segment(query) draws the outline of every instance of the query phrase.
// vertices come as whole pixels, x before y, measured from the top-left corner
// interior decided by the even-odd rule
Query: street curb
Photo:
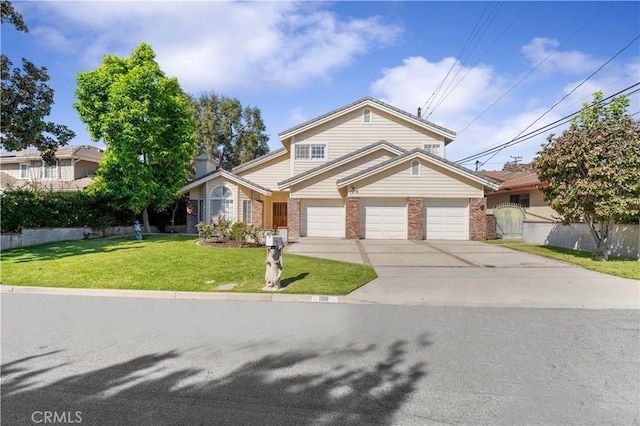
[[[220,301],[279,302],[308,303],[338,303],[342,304],[349,303],[362,304],[367,302],[347,299],[343,296],[297,294],[267,293],[242,293],[222,292],[218,293],[175,291],[145,290],[99,289],[20,286],[14,286],[0,285],[0,293],[30,294],[65,295],[76,296],[144,298],[167,299],[207,300]]]

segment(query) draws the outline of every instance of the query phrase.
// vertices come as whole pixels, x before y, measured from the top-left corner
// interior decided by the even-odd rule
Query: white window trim
[[[57,180],[59,175],[59,164],[57,160],[56,161],[55,166],[51,166],[47,165],[43,160],[42,165],[42,179],[45,180]],[[53,173],[54,177],[46,177],[46,170],[51,168],[54,167],[54,171]]]
[[[296,144],[294,150],[294,157],[295,161],[311,161],[315,162],[322,161],[326,161],[328,157],[328,148],[326,143],[315,143],[311,144]],[[319,147],[319,146],[323,147],[324,157],[320,158],[313,158],[313,147]],[[298,147],[308,147],[308,157],[306,158],[298,157]]]
[[[198,222],[205,222],[206,220],[206,200],[203,198],[199,199],[198,200]]]
[[[365,108],[362,113],[362,120],[363,124],[371,124],[372,122],[372,112],[370,108]],[[365,117],[368,117],[368,121],[366,121]]]
[[[436,155],[442,157],[441,152],[440,154],[441,149],[441,145],[438,143],[424,143],[423,146],[423,150],[433,155]],[[435,147],[436,152],[433,152],[433,147]]]
[[[242,219],[246,224],[250,224],[252,221],[252,200],[250,200],[244,199],[242,205],[242,215]],[[248,205],[248,210],[245,209],[245,204],[246,202],[247,204],[246,205]],[[249,220],[247,220],[247,216],[249,216]]]
[[[20,168],[19,173],[20,173],[19,178],[27,180],[30,179],[30,167],[29,163],[20,163],[19,168]],[[24,177],[22,173],[23,167],[24,165],[26,168],[26,172]]]
[[[235,196],[233,191],[228,187],[224,185],[216,185],[210,192],[209,197],[209,201],[210,211],[209,212],[210,220],[213,221],[217,220],[218,216],[217,212],[213,212],[212,202],[216,200],[231,200],[231,213],[232,217],[225,216],[226,219],[232,221],[230,222],[235,222],[236,220]],[[231,194],[229,198],[214,198],[213,193],[220,188],[224,188]]]
[[[411,168],[410,173],[412,177],[419,177],[421,172],[421,166],[420,161],[416,159],[411,161],[410,170]],[[417,173],[414,173],[414,165],[417,166]]]

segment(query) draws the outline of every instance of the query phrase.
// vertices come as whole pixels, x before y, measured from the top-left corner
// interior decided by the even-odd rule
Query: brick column
[[[345,219],[345,234],[346,239],[359,239],[360,235],[360,222],[361,218],[359,197],[349,197],[346,202]]]
[[[486,215],[486,238],[487,240],[491,240],[496,239],[496,220],[494,215]]]
[[[301,212],[301,208],[300,199],[296,198],[289,198],[287,202],[288,203],[287,208],[288,240],[291,241],[297,241],[300,237]]]
[[[409,197],[408,200],[408,240],[420,240],[424,239],[424,213],[423,198]]]
[[[186,207],[187,216],[186,220],[187,224],[187,228],[186,232],[190,234],[197,234],[196,224],[198,223],[198,207],[199,203],[198,200],[188,200]]]
[[[483,241],[487,239],[487,225],[486,212],[487,198],[469,198],[469,236],[470,240]]]
[[[263,204],[263,200],[252,200],[251,205],[251,214],[252,218],[251,225],[255,227],[264,228],[264,221]]]

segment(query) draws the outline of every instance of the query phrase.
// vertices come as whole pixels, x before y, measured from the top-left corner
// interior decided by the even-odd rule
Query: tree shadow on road
[[[72,415],[79,412],[83,424],[125,424],[148,425],[179,424],[285,424],[305,425],[318,424],[388,424],[426,374],[424,363],[408,363],[409,342],[399,340],[382,349],[373,344],[360,349],[351,345],[338,349],[309,351],[305,350],[269,354],[244,364],[230,372],[217,371],[215,364],[209,369],[189,368],[171,369],[168,363],[182,356],[176,351],[150,354],[86,373],[73,375],[45,384],[37,377],[40,373],[34,368],[30,375],[26,367],[17,368],[29,360],[19,360],[2,366],[2,424],[29,424],[34,411],[50,411]],[[423,348],[431,344],[423,339],[416,347]]]

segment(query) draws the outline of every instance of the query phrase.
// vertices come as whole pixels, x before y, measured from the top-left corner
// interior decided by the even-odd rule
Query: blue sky
[[[636,2],[332,2],[155,2],[13,1],[31,30],[27,34],[16,32],[9,24],[2,24],[2,51],[17,65],[23,57],[48,68],[55,97],[51,120],[71,127],[77,134],[74,145],[90,143],[88,133],[72,107],[77,73],[98,67],[104,54],[127,56],[143,41],[151,45],[164,72],[177,78],[186,93],[214,92],[239,99],[242,104],[260,107],[269,134],[271,150],[281,146],[276,134],[302,122],[369,95],[413,113],[421,106],[430,121],[459,133],[455,141],[447,147],[446,157],[454,162],[576,112],[596,89],[608,96],[640,81],[640,43],[638,39],[586,82],[582,82],[637,37],[640,32],[640,4]],[[498,169],[514,155],[530,162],[546,138],[547,133],[481,159],[486,170]],[[640,93],[631,94],[629,113],[640,111]],[[548,110],[581,83],[582,85],[552,110]],[[464,165],[473,169],[473,161]]]

